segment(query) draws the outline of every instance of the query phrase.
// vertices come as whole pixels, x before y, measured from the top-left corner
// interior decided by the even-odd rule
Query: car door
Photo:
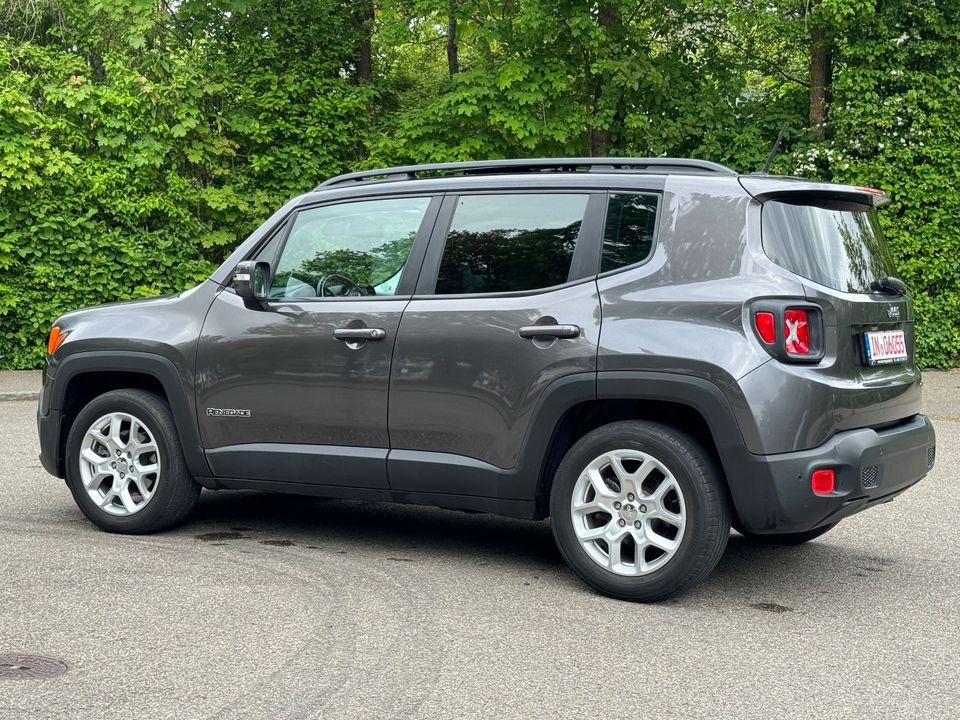
[[[271,263],[271,284],[267,300],[249,307],[230,287],[221,291],[213,302],[203,326],[197,360],[197,400],[202,437],[212,471],[220,477],[376,488],[386,488],[387,408],[391,356],[403,310],[412,293],[440,199],[429,196],[367,198],[300,208],[254,257]]]
[[[572,191],[467,193],[445,197],[414,298],[405,310],[397,341],[391,377],[389,423],[392,450],[387,464],[392,490],[521,499],[529,493],[529,477],[518,479],[515,472],[536,406],[553,382],[576,375],[586,396],[593,398],[601,310],[595,281],[605,194]]]

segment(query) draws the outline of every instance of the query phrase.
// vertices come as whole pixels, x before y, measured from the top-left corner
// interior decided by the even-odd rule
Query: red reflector
[[[821,495],[828,495],[834,492],[835,486],[835,475],[833,469],[822,469],[813,471],[811,478],[811,487],[814,494]]]
[[[785,348],[787,354],[801,356],[810,354],[808,312],[802,309],[787,309],[784,313],[784,326]]]
[[[769,312],[757,312],[755,316],[755,326],[759,335],[766,344],[773,344],[775,340],[775,319],[773,313]]]

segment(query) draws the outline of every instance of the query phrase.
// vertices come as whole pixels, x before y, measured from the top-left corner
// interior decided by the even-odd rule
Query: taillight
[[[764,342],[772,345],[775,341],[775,318],[773,313],[769,312],[757,312],[755,315],[755,326],[759,335]]]
[[[819,362],[824,356],[825,341],[822,311],[818,306],[798,299],[788,298],[770,298],[753,301],[750,308],[755,335],[768,354],[782,362],[801,363]]]
[[[810,355],[810,335],[808,310],[792,308],[784,310],[784,348],[788,355],[801,357]]]

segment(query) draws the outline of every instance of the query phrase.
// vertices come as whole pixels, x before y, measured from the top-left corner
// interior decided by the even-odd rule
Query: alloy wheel
[[[129,516],[141,511],[154,496],[160,479],[161,467],[159,449],[154,435],[144,422],[129,413],[113,412],[100,417],[88,428],[81,442],[79,461],[82,483],[88,495],[100,509],[114,516]]]
[[[666,466],[648,453],[630,449],[619,449],[603,453],[588,464],[575,482],[570,509],[575,533],[583,549],[597,564],[618,575],[641,576],[658,570],[674,557],[682,542],[687,520],[686,506],[680,485]]]

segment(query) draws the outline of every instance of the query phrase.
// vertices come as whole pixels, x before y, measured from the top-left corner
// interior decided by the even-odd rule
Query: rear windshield
[[[837,290],[855,293],[877,292],[876,282],[895,273],[874,210],[861,205],[846,203],[828,203],[815,206],[768,200],[762,207],[762,239],[764,251],[772,261],[798,275]]]

